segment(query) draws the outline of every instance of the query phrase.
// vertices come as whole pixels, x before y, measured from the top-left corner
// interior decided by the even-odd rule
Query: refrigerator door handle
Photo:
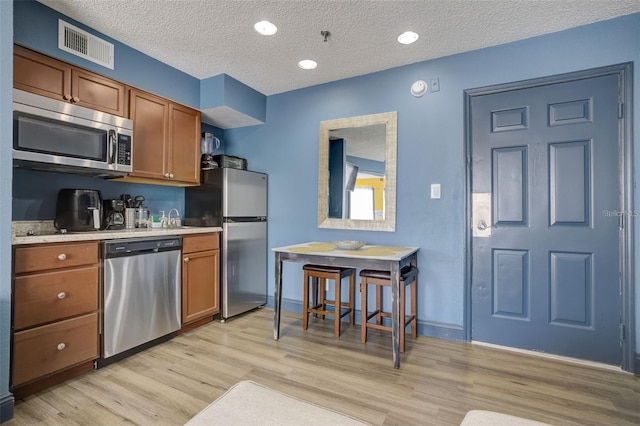
[[[236,223],[257,222],[265,222],[267,221],[267,217],[263,216],[258,216],[254,217],[224,217],[223,220],[224,223]]]

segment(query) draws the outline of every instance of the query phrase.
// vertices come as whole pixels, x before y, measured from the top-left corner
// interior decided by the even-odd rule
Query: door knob
[[[492,224],[492,212],[491,193],[472,193],[472,219],[471,228],[473,237],[491,237],[492,229],[491,222]]]
[[[190,258],[189,257],[185,257],[184,260],[185,264],[186,263],[190,261]]]

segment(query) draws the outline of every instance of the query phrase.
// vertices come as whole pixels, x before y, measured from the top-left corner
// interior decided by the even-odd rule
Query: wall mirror
[[[325,228],[377,231],[395,231],[397,134],[397,112],[383,113],[324,121],[320,122],[319,143],[319,152],[318,227]]]

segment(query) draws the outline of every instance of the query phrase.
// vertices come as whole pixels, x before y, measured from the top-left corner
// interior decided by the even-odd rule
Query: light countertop
[[[98,231],[90,232],[60,233],[54,229],[51,221],[16,221],[12,223],[12,245],[20,245],[61,242],[100,240],[128,238],[183,235],[209,233],[222,231],[222,227],[190,227],[168,228],[146,228]],[[27,235],[32,232],[35,235]]]

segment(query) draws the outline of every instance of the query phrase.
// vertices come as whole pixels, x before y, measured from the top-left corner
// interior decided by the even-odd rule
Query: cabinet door
[[[170,162],[169,173],[173,175],[170,179],[183,182],[199,183],[199,166],[200,160],[199,156],[200,128],[200,112],[184,106],[172,103],[170,106],[171,110],[170,117],[170,130],[171,140],[169,158]]]
[[[14,319],[13,326],[14,330],[19,330],[91,312],[98,311],[98,297],[99,265],[94,265],[88,267],[49,271],[41,273],[16,276],[14,284]]]
[[[188,323],[214,314],[219,312],[219,249],[200,252],[183,255],[182,282],[182,319],[183,325]]]
[[[65,63],[18,46],[14,46],[14,63],[13,67],[14,83],[14,87],[18,89],[23,90],[59,100],[71,100],[72,96],[71,89],[71,66]]]
[[[98,327],[98,312],[50,324],[24,331],[14,333],[12,383],[14,387],[56,371],[87,361],[95,359],[99,356]]]
[[[130,118],[134,121],[133,136],[133,170],[131,176],[165,180],[168,136],[169,108],[169,103],[166,99],[134,89],[130,89]]]
[[[125,98],[126,92],[124,84],[115,81],[90,72],[74,68],[72,71],[72,102],[79,105],[89,108],[120,116],[125,116]]]

